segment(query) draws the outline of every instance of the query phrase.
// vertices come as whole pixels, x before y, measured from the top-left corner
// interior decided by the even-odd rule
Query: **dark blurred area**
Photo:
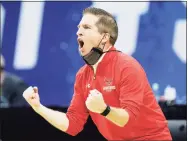
[[[66,140],[80,140],[84,141],[97,140],[95,141],[105,140],[100,134],[90,118],[88,120],[83,131],[78,134],[77,136],[73,137],[62,132],[52,126],[48,123],[42,118],[38,115],[30,108],[24,107],[26,108],[18,108],[0,109],[0,114],[1,114],[0,118],[1,124],[1,133],[0,135],[2,140],[17,140],[21,141],[32,140]],[[186,116],[186,112],[185,112],[187,109],[185,105],[173,105],[175,106],[165,107],[163,110],[165,115],[168,120],[170,130],[173,137],[173,141],[186,141],[187,137],[186,133],[187,127]],[[66,112],[67,108],[50,107],[50,108],[61,111]]]
[[[100,134],[90,118],[89,118],[87,124],[86,122],[85,127],[82,132],[81,132],[76,136],[71,136],[55,128],[34,112],[31,108],[27,107],[23,108],[18,108],[0,109],[1,132],[0,137],[3,141],[8,140],[30,141],[33,140],[37,141],[42,140],[49,140],[53,141],[60,140],[91,141],[89,140],[98,141],[103,141],[105,140]],[[165,115],[168,120],[169,127],[173,138],[173,141],[186,141],[187,139],[187,118],[186,113],[187,107],[184,105],[175,105],[167,107],[163,107],[163,111]],[[61,111],[66,112],[67,108],[49,107],[53,109]]]

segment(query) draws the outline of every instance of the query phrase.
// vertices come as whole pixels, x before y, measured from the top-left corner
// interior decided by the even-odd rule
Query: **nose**
[[[81,28],[79,28],[76,34],[77,34],[78,37],[83,36],[83,30],[82,32]]]

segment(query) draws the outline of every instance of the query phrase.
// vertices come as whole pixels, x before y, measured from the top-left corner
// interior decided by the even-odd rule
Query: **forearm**
[[[46,107],[42,105],[39,107],[40,108],[34,109],[36,113],[38,113],[40,115],[47,121],[52,125],[58,129],[64,132],[68,129],[69,123],[69,121],[65,113],[53,110]]]
[[[127,123],[129,119],[129,115],[127,111],[123,109],[119,108],[111,107],[110,106],[111,110],[107,116],[106,117],[107,119],[111,121],[115,124],[121,127],[125,126]]]

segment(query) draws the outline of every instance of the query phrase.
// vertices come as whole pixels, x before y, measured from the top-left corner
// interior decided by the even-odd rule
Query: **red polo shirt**
[[[97,127],[100,133],[108,140],[172,140],[170,133],[168,128],[167,121],[164,116],[162,111],[156,100],[153,92],[147,79],[147,77],[143,69],[139,63],[133,58],[123,53],[117,52],[110,52],[105,54],[104,58],[102,60],[98,65],[96,73],[96,77],[94,77],[94,73],[92,68],[86,65],[82,67],[79,71],[76,76],[76,80],[74,90],[74,94],[70,105],[67,112],[67,116],[69,120],[69,126],[66,132],[71,135],[76,135],[82,130],[89,114]],[[88,96],[90,90],[96,89],[102,93],[105,103],[111,106],[124,109],[128,112],[130,117],[128,123],[124,127],[120,127],[116,125],[104,117],[99,114],[91,112],[86,108],[85,102]],[[113,46],[110,50],[116,50]]]

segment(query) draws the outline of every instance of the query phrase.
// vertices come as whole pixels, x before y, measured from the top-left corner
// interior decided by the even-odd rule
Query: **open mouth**
[[[81,49],[84,45],[84,41],[80,39],[79,38],[78,43]]]

